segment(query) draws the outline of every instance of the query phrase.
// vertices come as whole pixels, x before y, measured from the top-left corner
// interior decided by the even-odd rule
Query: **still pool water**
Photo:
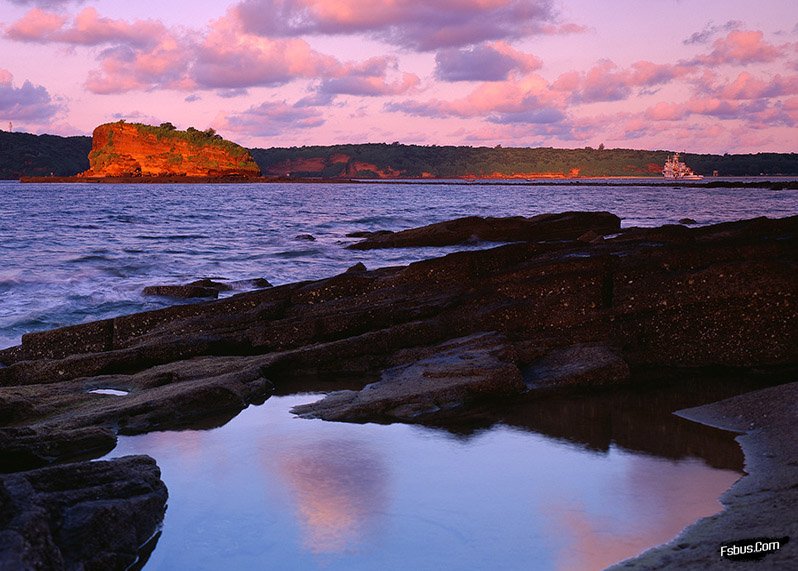
[[[110,457],[143,453],[156,457],[170,496],[162,534],[145,570],[295,569],[300,570],[597,570],[673,538],[685,526],[722,508],[716,498],[741,476],[737,470],[711,468],[700,458],[666,459],[609,445],[603,452],[502,423],[466,436],[419,426],[334,423],[296,418],[288,412],[293,405],[317,400],[321,395],[299,394],[272,397],[259,407],[250,407],[222,428],[201,431],[161,432],[122,438]]]

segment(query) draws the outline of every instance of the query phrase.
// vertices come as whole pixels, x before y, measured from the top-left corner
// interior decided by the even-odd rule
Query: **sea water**
[[[386,182],[342,184],[118,185],[106,184],[26,184],[0,181],[0,348],[19,343],[21,334],[165,306],[175,301],[141,295],[144,286],[187,282],[208,276],[238,281],[262,276],[274,284],[332,276],[361,261],[369,268],[404,264],[464,247],[355,251],[343,247],[356,241],[345,234],[365,230],[399,230],[468,215],[496,216],[531,215],[572,210],[607,210],[620,216],[624,227],[675,223],[687,216],[702,225],[759,216],[778,217],[798,213],[798,191],[736,188],[726,189],[694,188],[642,179],[636,187],[625,181],[571,184],[397,184]],[[312,241],[296,238],[304,233],[316,238]]]

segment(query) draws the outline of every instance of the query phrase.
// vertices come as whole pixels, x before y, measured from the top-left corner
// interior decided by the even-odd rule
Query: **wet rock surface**
[[[454,340],[430,348],[420,354],[408,355],[412,362],[386,369],[377,382],[368,385],[359,391],[339,391],[331,393],[318,402],[296,407],[291,412],[303,417],[330,420],[360,421],[385,419],[412,420],[423,415],[427,416],[450,412],[484,396],[496,397],[520,394],[525,389],[515,358],[513,348],[504,337],[496,334],[479,334]]]
[[[567,240],[573,240],[589,232],[594,232],[593,240],[602,234],[616,233],[620,228],[620,218],[608,212],[567,212],[560,214],[545,214],[527,218],[519,216],[515,217],[497,218],[472,216],[396,232],[357,232],[346,235],[350,237],[365,237],[363,241],[347,246],[351,249],[364,250],[379,248],[390,248],[436,246],[442,246],[481,241],[496,242]]]
[[[154,542],[166,509],[167,493],[154,460],[146,456],[131,456],[109,461],[59,465],[20,473],[0,475],[0,568],[11,570],[43,569],[53,570],[123,570],[147,556],[147,544]]]

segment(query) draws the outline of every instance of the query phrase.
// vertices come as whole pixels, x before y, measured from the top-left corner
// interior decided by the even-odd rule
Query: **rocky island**
[[[711,368],[790,379],[798,362],[798,218],[757,219],[699,227],[620,228],[620,218],[606,212],[569,212],[532,218],[486,219],[474,217],[383,236],[374,247],[401,247],[411,243],[456,243],[471,237],[512,243],[371,271],[360,265],[331,278],[282,285],[198,304],[178,306],[25,335],[20,346],[0,350],[0,472],[0,527],[0,567],[22,561],[73,561],[85,556],[75,538],[91,534],[99,546],[89,556],[129,562],[155,532],[167,497],[151,460],[139,456],[87,467],[86,458],[97,458],[115,446],[117,436],[227,421],[248,405],[310,378],[338,389],[338,379],[348,378],[350,390],[330,392],[323,400],[294,409],[302,417],[351,422],[436,423],[458,418],[486,402],[501,407],[517,399],[541,398],[555,391],[655,382],[666,386],[693,371]],[[763,502],[785,507],[772,513],[789,513],[798,495],[793,469],[773,492],[765,480],[750,479],[746,489],[756,491]],[[796,416],[794,405],[778,407],[763,421],[782,427],[767,438],[785,439]],[[772,517],[747,520],[749,537],[777,534]],[[795,392],[794,385],[782,385],[760,398],[778,401]],[[47,542],[32,542],[31,521],[46,531]],[[84,502],[86,482],[92,482],[93,502]],[[780,557],[794,555],[794,543],[786,546]],[[702,558],[716,545],[698,545]],[[44,493],[56,486],[66,499]],[[763,466],[755,455],[749,466]],[[118,501],[126,511],[113,512]],[[730,526],[728,540],[738,539]]]
[[[211,129],[201,131],[191,128],[181,132],[168,122],[157,127],[149,125],[121,122],[102,124],[94,130],[89,158],[90,168],[79,174],[78,178],[86,180],[108,178],[112,179],[145,177],[149,180],[160,177],[215,178],[223,177],[250,178],[260,176],[260,170],[247,149],[222,138]]]

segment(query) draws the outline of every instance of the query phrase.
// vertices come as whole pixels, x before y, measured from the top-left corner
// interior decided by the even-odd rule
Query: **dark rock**
[[[697,221],[691,218],[683,218],[679,220],[679,224],[688,225],[692,225],[697,224]]]
[[[475,216],[457,219],[393,233],[371,235],[365,240],[347,247],[362,250],[380,248],[439,246],[451,245],[476,241],[500,242],[529,241],[574,240],[592,230],[598,234],[607,234],[617,232],[620,228],[620,218],[607,212],[567,212],[560,214],[544,214],[532,217],[485,218]]]
[[[109,461],[68,464],[0,476],[0,569],[93,570],[127,569],[143,555],[142,548],[156,533],[163,519],[167,498],[167,490],[160,478],[160,472],[153,459],[146,456],[130,456]]]
[[[616,350],[601,344],[579,344],[556,349],[531,365],[524,372],[524,380],[530,388],[536,389],[577,385],[582,386],[596,386],[621,383],[627,381],[630,375],[629,365],[621,358]]]
[[[205,278],[190,283],[186,286],[205,288],[213,289],[219,292],[225,291],[229,291],[233,289],[231,285],[222,282],[216,281],[210,278]]]
[[[368,271],[366,267],[362,262],[358,262],[346,270],[345,273],[356,273]]]
[[[316,239],[313,235],[309,234],[299,234],[294,237],[295,240],[304,241],[315,241]]]
[[[219,290],[213,287],[207,287],[188,284],[190,285],[170,285],[148,286],[144,288],[142,293],[145,295],[159,296],[186,299],[191,298],[218,298]]]
[[[389,235],[395,232],[388,230],[380,230],[378,231],[357,231],[346,234],[346,237],[355,238],[369,238],[379,236],[384,236]]]
[[[0,410],[13,412],[0,418],[2,446],[34,464],[74,454],[76,448],[101,449],[105,436],[70,432],[95,427],[125,434],[190,425],[211,417],[228,418],[267,395],[272,383],[285,387],[300,376],[345,377],[365,384],[380,379],[387,370],[432,358],[430,348],[482,332],[497,332],[513,346],[518,367],[537,371],[538,384],[613,382],[624,378],[623,362],[631,368],[698,367],[715,366],[764,369],[798,363],[798,302],[798,216],[779,220],[762,219],[694,228],[676,225],[626,230],[604,242],[587,244],[578,241],[520,242],[483,250],[462,252],[405,266],[348,272],[330,278],[242,293],[225,299],[158,310],[24,336],[22,346],[0,351]],[[125,398],[90,394],[88,390],[99,387],[130,391]],[[59,435],[59,446],[46,447],[47,432]],[[424,411],[423,407],[406,413],[406,419]],[[577,368],[561,355],[572,357],[584,370]]]
[[[379,381],[368,385],[359,391],[337,391],[314,403],[293,407],[292,412],[306,418],[321,418],[325,420],[356,421],[391,419],[410,421],[422,416],[427,418],[459,408],[471,401],[488,397],[508,396],[522,392],[525,388],[510,345],[504,337],[496,334],[478,334],[437,345],[423,358],[384,370]]]
[[[602,236],[593,230],[589,230],[577,238],[578,241],[583,242],[590,243],[603,238]]]
[[[263,402],[271,393],[272,383],[262,376],[260,363],[222,357],[203,357],[145,369],[137,373],[106,374],[79,382],[46,378],[41,384],[20,385],[3,389],[3,398],[11,398],[18,413],[15,419],[4,419],[0,427],[0,470],[23,469],[87,454],[100,455],[110,450],[115,445],[115,433],[136,434],[152,430],[189,427],[215,419],[217,425],[231,418],[251,403]],[[97,394],[88,391],[99,386],[129,391],[125,397]],[[11,426],[2,426],[11,421]]]
[[[249,280],[252,286],[253,287],[258,289],[269,288],[274,286],[266,279],[264,278],[255,278],[251,280]]]

